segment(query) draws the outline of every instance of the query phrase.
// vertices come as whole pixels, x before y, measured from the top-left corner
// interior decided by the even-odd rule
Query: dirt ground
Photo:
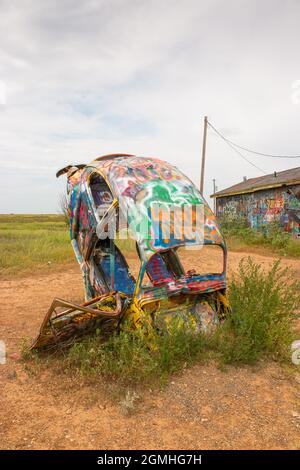
[[[6,365],[0,365],[0,448],[7,449],[215,449],[300,449],[300,384],[299,375],[290,375],[278,365],[273,363],[254,368],[247,367],[239,368],[230,367],[223,372],[213,363],[195,366],[174,377],[163,391],[146,390],[136,402],[135,412],[128,417],[105,383],[87,385],[44,369],[33,375],[15,353],[19,353],[22,339],[35,337],[42,319],[54,296],[80,302],[84,297],[78,266],[73,264],[66,267],[44,273],[38,272],[30,276],[0,280],[1,303],[0,310],[0,338],[6,342],[8,358]],[[232,252],[229,255],[229,272],[235,271],[239,260],[249,254]],[[300,261],[284,259],[283,264],[292,267],[300,280]],[[272,262],[274,258],[255,254],[252,258],[266,266]]]

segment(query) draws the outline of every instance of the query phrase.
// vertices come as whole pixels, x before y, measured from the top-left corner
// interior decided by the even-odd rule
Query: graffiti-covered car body
[[[192,314],[204,330],[227,310],[226,290],[226,246],[213,213],[195,185],[173,165],[155,158],[146,158],[124,154],[101,156],[89,164],[64,167],[57,175],[67,174],[67,190],[69,203],[70,229],[71,242],[83,276],[86,300],[82,306],[56,299],[47,314],[33,347],[40,347],[55,342],[66,340],[73,335],[81,334],[96,328],[116,328],[123,318],[131,319],[134,327],[141,327],[145,322],[158,327],[163,319],[178,315],[184,318]],[[186,270],[182,263],[196,248],[200,249],[206,246],[218,247],[222,254],[222,266],[218,272],[203,271],[204,266]],[[118,240],[133,240],[138,267],[134,276]],[[180,253],[182,249],[188,250],[187,255]],[[56,311],[61,307],[63,311]]]

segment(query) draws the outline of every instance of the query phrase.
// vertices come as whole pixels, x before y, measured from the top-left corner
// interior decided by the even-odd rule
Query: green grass
[[[30,214],[0,214],[0,275],[11,275],[29,272],[36,268],[46,267],[69,262],[75,259],[71,245],[70,240],[66,214],[57,215],[53,214],[38,215]],[[135,242],[131,239],[119,239],[116,243],[125,255],[127,252],[136,254]]]
[[[0,275],[16,274],[30,270],[37,267],[48,266],[54,264],[64,263],[72,260],[72,250],[69,237],[69,233],[62,215],[0,215]]]
[[[300,303],[300,286],[298,281],[292,281],[292,274],[290,270],[281,268],[278,260],[267,272],[250,258],[241,261],[238,271],[231,281],[228,289],[231,311],[226,320],[210,334],[197,333],[191,325],[174,322],[170,329],[155,333],[150,339],[140,331],[133,331],[126,324],[119,334],[115,333],[105,341],[99,334],[75,343],[67,353],[64,365],[66,371],[86,377],[101,377],[105,379],[118,381],[123,384],[164,384],[171,375],[194,363],[211,357],[218,360],[221,364],[253,364],[260,360],[289,360],[291,342],[295,337],[294,324],[299,315]]]
[[[285,359],[290,352],[290,346],[294,336],[294,328],[295,320],[299,317],[300,301],[300,281],[293,281],[293,275],[289,268],[281,268],[279,260],[274,262],[269,271],[264,271],[261,265],[257,264],[249,257],[240,262],[238,271],[231,280],[228,291],[230,305],[232,310],[222,327],[218,330],[214,339],[215,345],[224,363],[254,363],[258,360],[267,357],[280,360]]]

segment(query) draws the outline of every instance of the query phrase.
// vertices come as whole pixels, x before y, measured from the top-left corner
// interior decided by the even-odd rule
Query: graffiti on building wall
[[[285,231],[290,232],[294,238],[300,238],[300,198],[296,196],[300,189],[299,185],[290,188],[290,190],[283,188],[263,190],[252,193],[221,197],[217,199],[217,213],[218,217],[234,218],[238,215],[246,218],[250,226],[255,229],[267,227],[270,222],[277,221]]]

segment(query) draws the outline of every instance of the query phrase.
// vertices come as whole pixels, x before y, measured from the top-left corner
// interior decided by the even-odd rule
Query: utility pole
[[[203,194],[204,188],[204,178],[205,164],[206,148],[207,128],[208,122],[208,118],[206,115],[204,118],[203,141],[202,150],[201,176],[200,177],[200,193]]]
[[[213,179],[213,194],[215,194],[216,190],[216,181],[217,180]],[[214,205],[213,203],[214,210],[214,214],[216,214],[216,197],[214,197]]]

